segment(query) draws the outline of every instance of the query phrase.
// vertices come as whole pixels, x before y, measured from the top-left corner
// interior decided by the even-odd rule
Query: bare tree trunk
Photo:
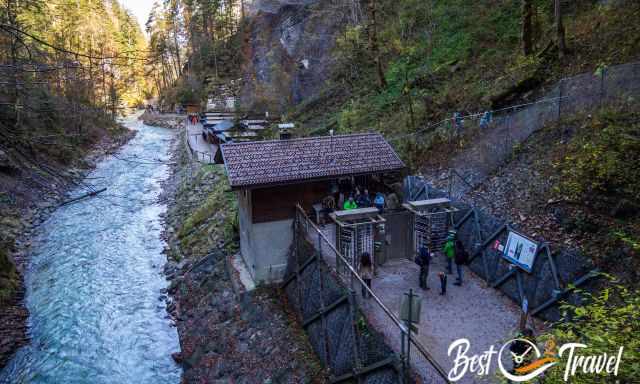
[[[175,53],[177,65],[177,75],[178,77],[181,73],[182,69],[182,65],[180,55],[180,48],[178,44],[177,35],[177,27],[175,27],[175,21],[174,23],[174,39]]]
[[[555,0],[554,8],[556,33],[556,39],[557,41],[559,58],[561,58],[565,55],[566,51],[565,31],[562,20],[561,4],[561,0]]]
[[[523,54],[527,56],[533,53],[533,28],[532,24],[533,14],[533,0],[522,0],[522,34],[522,44]]]
[[[102,95],[104,107],[106,108],[107,104],[107,99],[106,82],[106,78],[105,65],[104,61],[101,62],[102,82]],[[104,57],[104,49],[101,49],[101,57]]]
[[[213,53],[214,65],[216,80],[218,80],[219,76],[218,64],[218,60],[217,47],[216,34],[214,29],[213,36],[212,51]]]
[[[376,71],[378,82],[378,86],[381,88],[385,88],[387,84],[385,78],[379,51],[377,32],[377,21],[376,16],[377,12],[375,0],[368,0],[369,24],[368,22],[369,47],[371,52],[373,56],[374,63],[376,67]]]
[[[182,70],[182,66],[180,54],[180,48],[178,44],[178,18],[180,13],[179,8],[179,1],[175,1],[173,4],[173,8],[171,14],[171,20],[173,32],[173,38],[175,55],[177,67],[176,75],[179,77]]]

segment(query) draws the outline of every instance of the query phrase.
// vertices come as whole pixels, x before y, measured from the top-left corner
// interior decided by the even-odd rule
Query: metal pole
[[[322,237],[320,232],[318,232],[318,256],[319,260],[321,260],[323,259],[322,252]]]
[[[406,355],[407,363],[407,368],[410,368],[410,364],[411,364],[410,360],[411,338],[412,315],[412,304],[413,292],[412,287],[409,292],[408,314],[407,327],[407,336],[408,340],[407,345],[407,357]],[[408,382],[407,378],[405,374],[405,379]]]
[[[557,119],[559,122],[561,115],[561,102],[563,94],[563,89],[564,79],[561,79],[559,83],[559,91],[558,102],[557,115]]]
[[[352,242],[353,240],[353,244],[352,267],[355,272],[356,271],[358,270],[357,266],[356,261],[358,257],[358,227],[357,224],[354,228]],[[351,277],[351,288],[353,291],[354,287],[354,277],[352,272]]]
[[[607,71],[606,67],[605,69],[604,67],[601,74],[601,81],[600,100],[600,106],[602,107],[604,101],[605,93],[605,79]]]
[[[404,330],[401,329],[401,347],[400,356],[402,368],[402,383],[406,383],[406,365],[405,344],[405,335]]]

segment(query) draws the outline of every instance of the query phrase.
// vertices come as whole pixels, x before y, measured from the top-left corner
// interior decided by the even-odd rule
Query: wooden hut
[[[306,211],[313,212],[326,197],[336,193],[336,186],[347,180],[365,182],[370,176],[391,173],[399,173],[405,166],[393,149],[380,134],[357,134],[223,144],[221,147],[223,159],[232,190],[236,192],[238,198],[241,252],[249,271],[256,281],[276,281],[282,278],[287,260],[287,253],[293,239],[293,222],[296,204],[300,204]]]

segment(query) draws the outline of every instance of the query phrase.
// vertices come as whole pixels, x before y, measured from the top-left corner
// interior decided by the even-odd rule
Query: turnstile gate
[[[448,212],[435,212],[429,215],[416,215],[414,218],[414,248],[417,253],[420,248],[425,246],[432,251],[441,251],[447,238],[448,218]]]
[[[351,227],[343,227],[339,228],[340,247],[340,251],[347,261],[358,271],[361,256],[365,251],[369,254],[373,262],[374,240],[374,228],[372,223],[366,223]]]
[[[380,216],[378,209],[368,207],[349,210],[332,212],[331,217],[336,223],[337,234],[336,234],[338,249],[345,259],[355,270],[359,270],[361,257],[365,252],[369,254],[371,259],[372,265],[375,269],[374,242],[376,234],[376,227],[385,222],[384,218]]]
[[[414,250],[417,254],[419,249],[424,246],[434,252],[442,251],[444,245],[446,241],[449,227],[452,226],[453,212],[458,210],[450,205],[450,200],[445,198],[432,199],[416,201],[410,201],[402,205],[408,210],[413,213],[413,244]]]

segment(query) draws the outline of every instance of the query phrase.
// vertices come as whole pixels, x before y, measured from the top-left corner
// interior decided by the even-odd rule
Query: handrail
[[[211,164],[213,163],[213,159],[211,154],[196,150],[192,148],[190,144],[189,139],[190,136],[194,137],[195,136],[197,141],[197,136],[199,136],[199,134],[189,134],[188,129],[185,125],[186,130],[185,135],[185,139],[187,147],[192,156],[196,159],[195,160],[200,162],[199,157],[200,154],[202,157],[202,162],[205,162],[205,156],[209,157],[209,162],[206,164]]]
[[[346,265],[351,273],[380,307],[383,311],[401,331],[404,335],[408,335],[408,329],[397,317],[394,313],[386,307],[378,297],[368,286],[353,267],[335,247],[326,236],[308,216],[300,204],[296,204],[296,209],[301,216],[305,219],[306,223],[311,225],[312,227],[324,241],[328,244],[330,248],[341,261],[345,265]],[[435,360],[423,345],[413,337],[407,337],[410,341],[433,367],[446,383],[449,383],[446,372]]]
[[[383,310],[402,331],[406,333],[406,328],[401,322],[381,301],[373,292],[362,279],[352,266],[331,243],[317,226],[310,219],[306,213],[298,203],[296,207],[303,216],[306,221],[314,228],[330,247],[334,252],[349,269],[349,270],[366,289],[372,296],[377,303],[381,306]]]

